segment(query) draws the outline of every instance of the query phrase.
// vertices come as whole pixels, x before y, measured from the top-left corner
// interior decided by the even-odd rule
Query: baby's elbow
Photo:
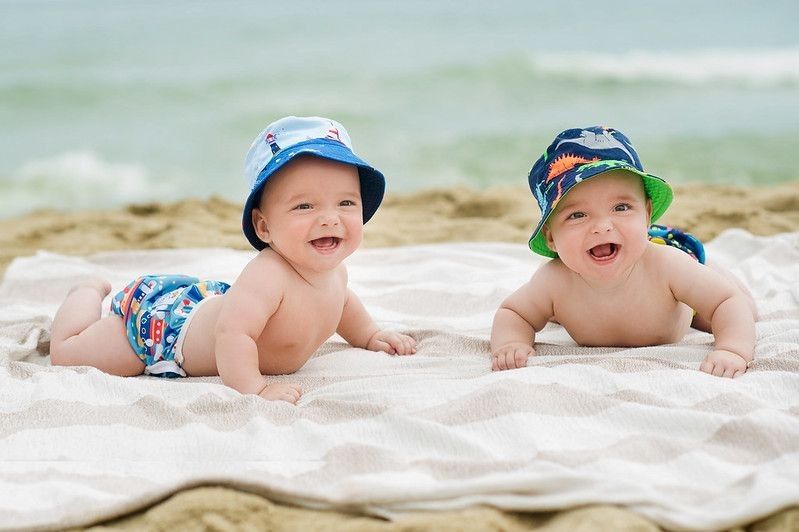
[[[753,299],[742,291],[736,288],[731,296],[727,300],[725,303],[729,306],[733,308],[736,314],[752,321],[756,321],[757,317],[757,310]]]
[[[741,289],[736,289],[736,296],[735,296],[739,303],[738,303],[741,307],[746,309],[751,316],[753,321],[757,322],[758,316],[758,312],[756,304],[753,298],[750,294],[746,292]]]
[[[708,319],[714,331],[720,326],[736,324],[741,325],[750,323],[754,324],[757,315],[754,303],[750,304],[745,295],[736,291],[737,292],[728,295],[717,304],[710,314]]]
[[[514,306],[503,303],[495,313],[495,319],[524,319],[522,313],[516,308]]]
[[[250,340],[254,341],[258,336],[250,334],[239,324],[219,320],[215,325],[214,330],[214,338],[217,346],[222,345],[228,346],[232,345],[241,346],[243,342]]]

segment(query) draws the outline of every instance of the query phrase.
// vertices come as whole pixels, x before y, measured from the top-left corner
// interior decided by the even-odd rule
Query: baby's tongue
[[[332,237],[323,237],[325,238],[320,238],[313,241],[313,245],[321,248],[325,248],[333,246],[336,240]]]
[[[612,244],[604,244],[595,247],[591,249],[591,254],[595,256],[600,258],[608,256],[612,254]]]

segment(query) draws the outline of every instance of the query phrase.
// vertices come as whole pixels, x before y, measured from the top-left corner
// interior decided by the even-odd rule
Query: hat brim
[[[383,174],[357,156],[345,145],[335,140],[319,138],[299,143],[284,149],[271,159],[258,175],[252,187],[244,206],[242,217],[242,228],[247,239],[255,249],[261,250],[268,246],[256,234],[252,221],[252,210],[258,206],[263,188],[270,177],[296,157],[300,155],[308,155],[356,166],[359,174],[363,219],[364,224],[373,216],[381,203],[385,192],[385,179]]]
[[[642,178],[646,194],[652,203],[652,210],[650,223],[656,221],[667,209],[673,200],[673,193],[669,184],[662,178],[640,171],[625,161],[611,160],[605,160],[594,163],[590,163],[576,168],[563,178],[563,192],[560,199],[564,197],[571,188],[588,179],[612,170],[621,169],[634,173]],[[558,254],[549,248],[542,229],[558,203],[547,205],[547,210],[543,212],[539,222],[528,242],[529,248],[535,253],[552,258],[556,258]]]

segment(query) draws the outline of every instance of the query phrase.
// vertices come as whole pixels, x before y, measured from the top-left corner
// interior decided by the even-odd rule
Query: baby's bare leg
[[[50,351],[52,365],[83,365],[92,366],[110,374],[122,376],[140,375],[143,371],[144,365],[135,353],[128,342],[123,320],[117,315],[110,315],[101,319],[101,306],[103,298],[110,292],[111,286],[106,280],[96,280],[85,282],[73,287],[55,315],[52,329]]]
[[[752,313],[754,320],[757,321],[758,314],[756,305],[753,297],[747,286],[736,276],[732,272],[713,262],[708,259],[705,264],[720,274],[740,290],[745,296]],[[695,314],[691,326],[696,329],[706,332],[712,332],[710,322]]]

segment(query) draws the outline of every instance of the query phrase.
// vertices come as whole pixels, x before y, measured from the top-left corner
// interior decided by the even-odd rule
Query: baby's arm
[[[553,315],[551,294],[548,288],[551,284],[553,274],[548,263],[536,272],[530,281],[521,287],[505,299],[496,313],[493,322],[491,334],[492,371],[518,368],[526,366],[527,359],[536,354],[533,346],[535,339],[535,332],[542,329]]]
[[[260,371],[258,349],[255,341],[261,334],[268,320],[276,311],[282,299],[283,276],[279,268],[271,267],[261,256],[257,256],[247,266],[225,296],[217,322],[215,333],[215,353],[217,368],[223,383],[244,394],[256,394],[267,399],[276,399],[296,403],[301,393],[299,386],[293,384],[277,383],[268,385]],[[262,281],[269,278],[269,282]]]
[[[353,346],[364,348],[374,351],[383,351],[390,354],[407,355],[416,353],[416,343],[414,339],[406,335],[391,331],[381,330],[368,313],[361,301],[352,291],[348,289],[348,296],[342,312],[342,316],[336,332]]]
[[[707,266],[700,264],[681,253],[671,253],[667,270],[670,277],[670,285],[675,298],[691,307],[700,316],[709,322],[715,338],[715,348],[705,359],[700,366],[700,370],[716,376],[734,377],[745,372],[753,357],[755,338],[754,316],[747,296],[736,286],[718,272]]]

